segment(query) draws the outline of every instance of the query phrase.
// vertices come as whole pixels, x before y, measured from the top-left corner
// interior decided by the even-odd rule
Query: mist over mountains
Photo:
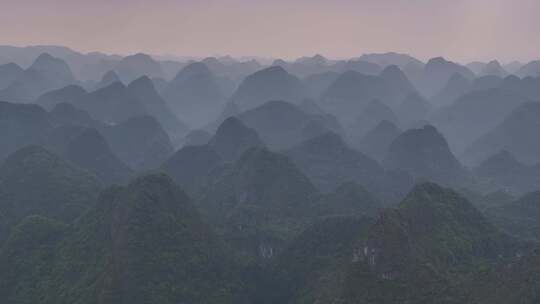
[[[317,55],[290,60],[276,59],[272,61],[227,57],[175,60],[138,53],[126,56],[78,52],[62,46],[0,47],[0,303],[136,303],[344,303],[537,304],[540,300],[540,66],[537,61],[505,64],[498,61],[459,63],[438,56],[424,62],[410,55],[391,52],[366,54],[339,60]]]

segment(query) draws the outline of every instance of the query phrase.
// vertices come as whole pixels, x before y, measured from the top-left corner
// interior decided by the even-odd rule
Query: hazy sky
[[[139,51],[154,54],[195,55],[252,55],[291,58],[319,53],[332,58],[354,57],[364,53],[389,51],[406,52],[424,59],[440,55],[459,61],[484,60],[495,58],[505,61],[516,59],[525,60],[540,58],[540,0],[332,0],[274,0],[264,1],[250,0],[15,0],[0,0],[0,44],[22,45],[45,44],[65,45],[81,51],[101,51],[109,53],[127,54]]]

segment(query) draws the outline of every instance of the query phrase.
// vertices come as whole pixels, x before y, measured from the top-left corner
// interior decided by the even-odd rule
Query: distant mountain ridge
[[[236,92],[231,96],[230,100],[243,109],[251,109],[260,106],[266,102],[273,100],[282,100],[298,104],[300,101],[308,96],[306,88],[300,79],[293,75],[289,74],[286,70],[279,66],[273,66],[259,71],[245,78],[238,88]]]
[[[32,65],[19,74],[6,88],[0,91],[0,95],[3,99],[16,102],[28,103],[33,101],[42,94],[48,91],[61,88],[71,84],[76,84],[77,82],[69,66],[61,59],[52,56],[44,52],[36,58]]]

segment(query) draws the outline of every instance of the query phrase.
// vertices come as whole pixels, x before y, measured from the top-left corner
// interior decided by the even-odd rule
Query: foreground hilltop
[[[33,299],[45,299],[44,303],[81,301],[85,303],[145,303],[159,301],[173,304],[179,301],[217,303],[236,303],[243,298],[240,276],[222,244],[202,221],[186,195],[165,176],[151,175],[135,180],[126,187],[114,187],[102,193],[97,203],[73,226],[63,226],[59,223],[37,216],[29,217],[15,228],[1,255],[0,267],[5,278],[0,288],[3,299],[15,302]],[[44,284],[48,282],[54,285],[31,288],[35,284]],[[42,268],[46,264],[46,269],[37,273],[31,270]],[[79,261],[93,261],[82,266]],[[22,296],[16,290],[26,290]]]
[[[301,304],[303,300],[354,303],[371,300],[392,303],[405,299],[411,303],[478,303],[486,298],[484,291],[494,286],[508,290],[505,300],[515,297],[526,299],[537,286],[528,267],[536,267],[536,251],[530,251],[532,244],[510,237],[499,230],[468,201],[454,191],[429,183],[416,186],[398,206],[381,211],[379,215],[320,217],[309,215],[309,202],[295,204],[296,209],[275,205],[269,193],[255,193],[248,201],[258,204],[250,206],[247,202],[237,202],[239,214],[233,216],[230,223],[222,222],[218,213],[208,217],[197,212],[197,202],[192,200],[166,175],[152,174],[135,179],[126,186],[114,186],[102,192],[94,205],[71,225],[42,216],[34,215],[27,217],[14,227],[0,254],[0,268],[5,279],[0,285],[0,296],[13,302],[41,299],[46,303],[81,301],[85,303],[145,303],[158,300],[173,303],[180,301],[214,303],[244,303],[284,301]],[[271,223],[304,223],[311,222],[300,234],[295,233],[279,245],[270,236],[277,237],[294,226],[275,226]],[[255,247],[264,260],[250,260],[249,246],[257,237],[262,243]],[[251,151],[246,154],[245,166],[263,156],[249,155],[262,152]],[[226,179],[242,188],[255,186],[236,183],[242,175]],[[513,279],[493,280],[496,275],[510,273]],[[524,293],[511,293],[518,279]],[[265,219],[255,212],[265,210],[272,218]],[[359,205],[347,208],[365,208],[369,205]],[[369,199],[364,196],[356,196],[361,200]],[[236,259],[238,253],[245,257]]]

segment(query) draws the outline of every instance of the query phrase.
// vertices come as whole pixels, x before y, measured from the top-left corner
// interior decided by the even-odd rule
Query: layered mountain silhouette
[[[223,122],[218,129],[213,137],[209,140],[208,145],[214,149],[221,157],[225,161],[235,161],[246,151],[251,148],[258,147],[264,147],[265,145],[255,130],[247,127],[238,118],[230,117]]]
[[[511,74],[515,74],[523,65],[524,64],[517,60],[514,60],[503,65],[503,68]]]
[[[173,152],[173,146],[167,134],[156,119],[150,116],[141,116],[132,118],[113,126],[105,126],[102,131],[113,152],[125,163],[132,169],[140,170],[157,169]]]
[[[209,57],[202,60],[201,62],[207,65],[212,72],[219,77],[223,79],[223,78],[228,79],[234,82],[238,81],[251,74],[261,69],[262,65],[256,60],[252,59],[247,60],[241,59],[236,59],[228,56],[216,58],[217,57]]]
[[[270,148],[281,149],[289,148],[305,140],[330,131],[337,133],[342,133],[341,127],[335,118],[329,115],[310,115],[301,110],[296,106],[290,103],[282,101],[269,101],[261,106],[244,112],[237,115],[237,118],[243,122],[246,126],[255,130],[259,135],[264,143],[268,145]]]
[[[340,75],[321,95],[321,106],[328,112],[335,115],[345,123],[350,123],[355,120],[357,115],[363,111],[375,98],[388,105],[395,105],[403,99],[414,90],[411,84],[401,70],[394,65],[385,69],[380,76],[368,75],[353,71],[348,71]]]
[[[169,83],[166,79],[157,77],[153,77],[155,78],[151,78],[153,84],[156,90],[159,94],[163,96],[163,92],[164,92]]]
[[[24,71],[21,67],[14,63],[6,63],[8,64],[4,64],[0,65],[0,90],[4,89],[7,87],[17,79],[21,76]]]
[[[493,60],[488,62],[482,62],[478,61],[467,64],[466,67],[468,68],[478,76],[480,77],[487,76],[491,76],[504,77],[508,75],[508,71],[506,71],[504,67],[497,60]],[[513,70],[509,72],[514,72]]]
[[[263,148],[265,145],[254,130],[245,126],[240,120],[234,117],[230,117],[223,122],[213,136],[211,134],[203,143],[192,145],[188,144],[176,152],[162,165],[161,169],[170,176],[189,193],[197,195],[203,186],[215,177],[221,175],[220,167],[226,163],[234,163],[249,149],[258,147]]]
[[[402,70],[398,66],[394,65],[387,66],[380,74],[381,79],[382,78],[393,88],[395,96],[394,99],[398,101],[403,100],[404,98],[412,93],[416,93],[417,91],[413,84],[410,81]]]
[[[46,216],[60,221],[69,222],[73,220],[93,204],[101,187],[95,176],[39,146],[27,146],[11,154],[0,167],[0,212],[2,216],[3,231],[0,231],[0,242],[4,241],[8,235],[10,229],[26,216],[34,214]]]
[[[318,115],[323,116],[327,114],[314,99],[305,99],[298,105],[301,110],[308,114],[314,115]]]
[[[113,70],[109,70],[111,71],[106,72],[100,80],[94,87],[93,90],[98,90],[106,87],[116,82],[121,82],[121,80],[117,73]]]
[[[540,164],[529,165],[519,162],[512,153],[504,150],[490,156],[481,162],[474,170],[475,174],[482,179],[492,187],[505,190],[514,193],[523,193],[533,191],[540,189]]]
[[[536,60],[537,61],[532,61],[526,64],[519,68],[519,69],[516,73],[516,75],[523,77],[532,76],[532,77],[536,77],[540,76],[540,61]]]
[[[495,76],[504,77],[508,74],[507,73],[498,61],[494,60],[489,62],[484,66],[480,72],[480,75],[484,76],[489,75]]]
[[[395,139],[390,146],[383,163],[387,168],[404,170],[408,172],[418,180],[425,180],[448,185],[458,185],[463,184],[466,180],[468,175],[465,169],[456,158],[449,148],[448,144],[442,134],[434,127],[430,125],[427,125],[419,129],[411,129],[404,132]]]
[[[117,123],[131,117],[143,115],[147,114],[146,108],[138,97],[130,93],[126,86],[120,82],[115,82],[109,86],[96,91],[91,92],[87,94],[82,98],[75,100],[74,105],[79,108],[86,111],[95,119],[108,123]]]
[[[103,184],[107,185],[115,183],[120,184],[126,182],[133,173],[112,151],[109,144],[106,140],[96,129],[87,126],[73,125],[60,125],[51,131],[39,142],[44,147],[76,165],[94,174]]]
[[[38,140],[44,136],[47,132],[53,128],[53,124],[50,119],[48,113],[40,107],[35,105],[30,105],[16,104],[5,102],[0,102],[0,122],[2,126],[0,129],[0,160],[4,158],[9,154],[24,146],[37,143]]]
[[[504,82],[504,78],[497,76],[492,75],[488,75],[486,76],[482,76],[477,78],[472,81],[471,86],[469,90],[469,92],[487,90],[497,88],[501,88]]]
[[[356,144],[359,150],[365,153],[372,158],[377,160],[382,161],[386,155],[391,144],[402,132],[395,124],[386,120],[382,120],[379,124],[369,131],[362,137],[356,142]]]
[[[204,129],[209,132],[212,133],[216,133],[214,132],[218,130],[217,129],[227,118],[239,115],[242,112],[240,108],[233,102],[227,102],[219,115],[218,115],[216,120],[207,125]]]
[[[0,59],[4,59],[6,63],[12,62],[22,67],[29,67],[41,54],[46,53],[63,60],[69,65],[78,79],[85,80],[94,79],[102,75],[104,67],[113,65],[122,58],[117,55],[110,55],[99,52],[92,52],[84,54],[64,46],[48,45],[37,45],[21,47],[9,46],[0,46]]]
[[[298,103],[308,96],[307,90],[301,80],[295,76],[290,74],[280,66],[273,66],[257,72],[246,77],[231,97],[230,100],[242,109],[250,109],[258,107],[271,100],[282,100],[294,103]]]
[[[383,170],[378,163],[365,155],[348,147],[346,143],[336,133],[326,133],[308,140],[291,149],[284,152],[311,180],[321,191],[326,192],[334,191],[341,184],[347,182],[355,182],[372,189],[383,178]]]
[[[398,66],[398,67],[402,68],[412,64],[414,64],[422,66],[423,64],[421,61],[407,54],[403,54],[392,52],[388,52],[386,53],[377,53],[365,54],[359,57],[359,61],[360,60],[371,62],[379,65],[385,67],[392,65]]]
[[[78,166],[87,170],[93,173],[105,184],[122,183],[127,181],[132,174],[132,170],[126,165],[113,153],[104,137],[96,129],[85,129],[77,136],[68,142],[64,152],[65,158]]]
[[[113,154],[132,169],[140,170],[158,168],[164,160],[168,158],[173,152],[173,147],[169,137],[157,120],[151,116],[140,116],[131,118],[114,125],[107,125],[93,119],[85,112],[70,104],[60,103],[51,112],[47,112],[37,105],[27,105],[4,103],[0,103],[0,111],[4,116],[0,116],[7,127],[1,130],[6,133],[1,139],[2,143],[0,157],[4,158],[10,153],[27,145],[38,144],[48,146],[65,157],[64,153],[69,142],[87,128],[98,130],[105,139]],[[109,149],[102,146],[97,148],[96,153],[98,158],[98,152]],[[100,143],[102,139],[96,139],[96,143]],[[105,158],[112,158],[111,154]],[[120,165],[112,167],[119,168]],[[113,181],[118,181],[115,177]]]
[[[507,90],[515,94],[523,96],[531,100],[535,101],[540,100],[540,90],[538,86],[540,82],[540,77],[526,77],[521,79],[513,75],[505,77],[499,87],[502,89]]]
[[[178,143],[188,130],[188,126],[181,121],[176,115],[171,112],[171,110],[163,98],[157,92],[150,78],[143,76],[130,83],[127,87],[127,90],[133,95],[138,97],[141,101],[145,109],[147,114],[152,116],[157,119],[170,136],[173,142]]]
[[[317,74],[312,74],[302,79],[310,96],[314,98],[318,98],[323,92],[327,90],[334,81],[341,75],[337,72],[330,71],[326,72]]]
[[[383,68],[377,64],[367,61],[356,59],[352,59],[347,61],[343,61],[337,64],[338,67],[338,71],[342,72],[351,71],[357,72],[366,75],[377,75],[381,72]]]
[[[146,54],[138,53],[139,54],[130,55],[123,58],[115,65],[114,70],[118,75],[118,76],[123,82],[128,83],[134,80],[143,76],[152,77],[163,77],[164,73],[159,63],[154,60],[153,58]]]
[[[25,70],[8,86],[4,90],[0,91],[0,96],[6,100],[16,102],[31,102],[44,93],[51,90],[58,89],[77,82],[73,75],[69,66],[62,60],[45,53],[43,53],[34,61],[30,67]]]
[[[526,94],[524,94],[526,90],[517,90],[512,87],[516,86],[512,83],[515,76],[510,76],[503,78],[501,76],[491,75],[480,76],[472,80],[470,80],[457,73],[452,76],[448,82],[436,95],[431,98],[431,102],[436,105],[443,106],[450,105],[464,95],[478,91],[484,91],[492,89],[501,89],[531,98]],[[516,82],[520,83],[522,82],[519,78]],[[531,96],[535,96],[534,91]]]
[[[491,90],[473,92],[463,96],[450,105],[442,108],[433,115],[430,119],[433,123],[445,136],[455,151],[461,152],[481,136],[491,130],[499,124],[516,108],[529,100],[520,95],[500,89],[489,89]]]
[[[449,105],[468,92],[469,92],[471,85],[471,80],[459,73],[454,73],[449,79],[446,83],[431,99],[432,103],[438,106],[444,106]]]
[[[349,71],[342,74],[323,92],[321,96],[323,108],[337,116],[345,120],[351,121],[356,118],[353,113],[360,113],[373,99],[388,100],[390,95],[388,86],[382,79],[375,76],[367,76],[357,72]]]
[[[28,69],[36,71],[60,83],[64,83],[68,84],[75,81],[75,78],[71,71],[70,67],[66,62],[59,58],[54,57],[46,53],[39,55]]]
[[[466,63],[466,67],[470,69],[475,75],[479,75],[481,74],[483,69],[486,67],[487,63],[482,61],[474,61],[467,64]]]
[[[305,204],[311,204],[308,198],[316,192],[314,187],[306,176],[301,173],[294,164],[283,155],[269,151],[264,148],[251,148],[243,154],[239,160],[234,164],[229,176],[225,176],[219,183],[209,187],[218,187],[212,191],[221,190],[221,186],[232,185],[233,189],[223,188],[234,192],[226,194],[235,196],[235,201],[224,202],[231,198],[223,195],[220,201],[227,204],[239,204],[258,205],[262,208],[268,208],[269,213],[283,213],[289,216],[301,216],[305,215],[302,209]],[[216,215],[225,210],[226,205],[221,205],[220,210],[208,209],[206,211]],[[204,196],[214,197],[214,193],[210,192]],[[217,201],[209,200],[208,203],[217,204]],[[261,188],[261,183],[266,186]],[[234,208],[229,210],[233,212]]]
[[[432,104],[417,93],[411,93],[400,103],[396,110],[396,115],[401,123],[401,125],[410,126],[416,123],[427,120],[433,108]]]
[[[216,118],[223,105],[225,98],[218,84],[217,78],[204,63],[193,63],[187,66],[180,71],[173,80],[171,80],[163,92],[163,96],[175,114],[192,127],[200,127],[205,125]]]
[[[213,148],[208,145],[195,145],[193,146],[185,146],[177,151],[162,164],[161,170],[173,178],[175,182],[183,188],[188,193],[193,196],[198,194],[208,182],[208,180],[212,180],[214,171],[224,163],[220,156]]]
[[[134,54],[126,56],[79,52],[60,46],[0,47],[0,303],[141,304],[145,303],[268,304],[280,303],[537,304],[540,300],[540,147],[537,136],[540,131],[540,79],[538,63],[479,61],[461,64],[437,56],[425,63],[407,54],[391,53],[364,54],[354,58],[334,59],[319,54],[290,59],[221,56],[215,57]]]
[[[540,162],[540,145],[537,139],[537,135],[540,130],[539,120],[540,116],[540,103],[536,102],[522,104],[513,111],[499,124],[494,128],[482,136],[476,141],[465,151],[464,156],[470,163],[476,163],[486,158],[495,151],[505,150],[510,152],[520,161],[530,164],[535,164]]]
[[[455,73],[459,74],[467,79],[473,79],[476,75],[466,67],[447,60],[441,57],[437,57],[429,60],[424,67],[421,83],[417,85],[419,90],[425,95],[429,97],[432,96],[442,88]]]
[[[272,64],[272,66],[278,66],[283,68],[290,73],[299,77],[304,77],[309,75],[327,72],[330,70],[334,69],[333,64],[330,60],[319,54],[309,57],[307,56],[299,58],[291,62],[287,62],[283,60],[275,60]]]
[[[183,142],[183,147],[187,146],[202,145],[207,144],[210,139],[211,139],[213,135],[209,132],[205,130],[197,129],[198,130],[193,130],[191,131],[184,137]]]
[[[271,258],[279,252],[287,242],[298,233],[302,226],[306,225],[311,215],[308,211],[315,204],[314,199],[318,192],[315,187],[305,175],[290,161],[284,156],[267,150],[263,148],[252,148],[245,152],[233,166],[221,172],[213,181],[209,182],[197,201],[201,210],[211,222],[216,223],[222,230],[222,235],[227,241],[244,255],[264,260]]]
[[[81,101],[88,93],[85,89],[80,86],[76,85],[70,85],[65,87],[47,92],[40,96],[35,102],[37,104],[49,110],[53,108],[58,104],[62,103],[75,104]]]
[[[349,132],[354,137],[361,137],[374,128],[383,121],[388,121],[396,125],[400,125],[399,124],[398,118],[392,109],[388,106],[379,100],[375,99],[367,105],[361,113],[356,119]]]
[[[107,123],[118,123],[133,117],[148,115],[152,116],[157,119],[170,136],[174,142],[178,143],[187,132],[188,128],[177,116],[172,113],[167,104],[155,89],[151,80],[148,77],[144,76],[137,79],[126,86],[120,82],[116,82],[106,87],[89,93],[80,87],[76,86],[68,86],[61,89],[48,92],[37,99],[36,103],[46,108],[51,109],[56,105],[60,103],[69,103],[87,112],[95,119]]]
[[[69,125],[91,127],[96,127],[102,124],[98,121],[94,120],[88,113],[82,110],[77,108],[70,103],[58,103],[50,110],[49,115],[50,119],[54,122],[55,125]]]

